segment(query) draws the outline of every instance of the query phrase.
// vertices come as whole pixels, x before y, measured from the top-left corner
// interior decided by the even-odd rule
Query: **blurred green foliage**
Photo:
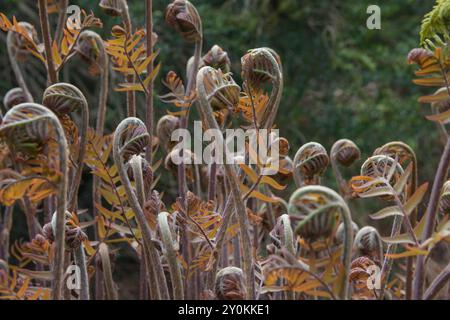
[[[430,10],[433,4],[412,0],[378,1],[381,11],[381,30],[370,30],[366,28],[367,8],[371,1],[309,0],[192,0],[202,16],[205,40],[204,52],[216,43],[229,52],[233,65],[232,70],[238,83],[240,82],[240,57],[250,48],[268,46],[276,50],[282,58],[285,77],[285,90],[277,121],[283,135],[291,141],[292,155],[304,143],[312,140],[320,142],[329,150],[338,138],[350,138],[360,146],[364,158],[372,153],[375,148],[391,140],[402,140],[411,145],[417,152],[422,169],[421,180],[431,180],[437,163],[441,147],[434,125],[424,118],[430,107],[417,103],[417,96],[427,91],[415,87],[411,82],[414,68],[407,65],[406,56],[410,49],[418,46],[420,22],[424,14]],[[157,47],[160,51],[159,60],[163,67],[155,88],[157,94],[163,91],[160,79],[171,69],[183,76],[186,61],[192,55],[193,47],[185,43],[164,21],[164,10],[169,1],[154,0],[155,29],[159,37]],[[80,61],[74,60],[64,70],[62,79],[76,83],[86,94],[91,104],[96,105],[97,79],[91,77],[79,67]],[[0,11],[37,24],[35,1],[1,0]],[[124,115],[125,99],[124,94],[112,93],[109,101],[108,126],[111,131]],[[97,6],[98,1],[72,0],[70,4],[78,4],[84,9],[94,11],[104,22],[104,29],[97,31],[107,39],[111,25],[119,23],[119,19],[106,16]],[[14,83],[3,44],[0,49],[0,98]],[[129,1],[134,27],[144,26],[144,1]],[[41,93],[46,82],[30,73],[37,85],[36,94]],[[158,117],[166,112],[167,106],[157,102],[156,107]],[[139,113],[143,115],[143,100],[140,96],[138,103]]]

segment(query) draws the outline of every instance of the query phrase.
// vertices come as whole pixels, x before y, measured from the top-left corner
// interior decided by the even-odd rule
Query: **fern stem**
[[[185,96],[190,96],[192,92],[195,88],[196,77],[198,72],[198,68],[201,56],[202,46],[203,41],[201,39],[195,43],[195,50],[193,68],[191,74],[188,74],[188,82],[186,87]],[[182,208],[188,212],[187,200],[186,196],[187,192],[187,183],[186,178],[185,165],[182,161],[178,166],[177,174],[178,182],[178,193],[181,199]],[[182,225],[182,241],[181,239],[182,247],[182,252],[183,258],[187,261],[189,261],[190,244],[188,240],[188,233],[186,232],[186,228]],[[181,116],[180,123],[180,129],[187,129],[188,125],[189,109],[188,112],[185,116]],[[193,299],[192,294],[193,286],[186,286],[187,294],[187,299]],[[180,153],[180,157],[183,158],[184,152],[183,148],[181,148]]]
[[[16,55],[14,51],[13,42],[14,33],[13,31],[9,31],[7,35],[7,47],[9,59],[11,67],[13,70],[16,80],[19,86],[22,90],[28,102],[34,102],[34,99],[30,92],[16,58]]]
[[[129,125],[134,124],[145,126],[138,118],[127,118],[120,123],[115,132],[113,142],[113,158],[118,170],[121,182],[124,186],[127,197],[131,207],[135,213],[137,222],[141,230],[144,244],[145,252],[148,256],[148,263],[154,267],[156,278],[158,284],[159,296],[163,299],[168,299],[169,297],[166,279],[164,273],[161,263],[160,258],[152,240],[151,231],[145,218],[145,216],[136,194],[133,190],[125,168],[123,164],[123,159],[120,153],[120,137],[127,129]]]
[[[42,36],[44,41],[44,45],[46,54],[47,70],[49,84],[53,84],[59,81],[55,69],[54,61],[52,51],[52,42],[49,27],[47,4],[47,0],[38,0],[39,8],[39,13]]]
[[[149,83],[147,89],[146,102],[145,123],[147,127],[148,131],[150,135],[149,144],[146,150],[146,159],[150,166],[152,165],[153,147],[154,116],[153,103],[153,92],[154,80],[152,79]],[[153,38],[153,0],[147,0],[146,3],[146,49],[147,58],[153,54],[153,45],[154,47]],[[147,67],[147,75],[152,74],[154,68],[152,60]]]
[[[241,197],[240,184],[234,165],[227,164],[223,166],[230,185],[233,199],[236,210],[238,220],[240,229],[240,234],[243,256],[243,269],[245,274],[247,295],[250,299],[254,299],[256,295],[255,291],[252,246],[249,233],[250,226],[245,205]],[[205,72],[209,69],[203,68],[198,72],[197,79],[197,89],[199,97],[199,106],[205,117],[208,128],[213,129],[220,130],[208,100],[207,94],[204,85],[204,80]],[[217,141],[218,145],[223,146],[223,136],[218,136],[219,141]]]
[[[81,114],[81,130],[80,141],[74,176],[72,180],[72,185],[69,197],[69,207],[71,211],[76,211],[78,207],[77,200],[78,202],[78,195],[84,164],[84,160],[86,152],[87,140],[87,134],[89,126],[89,109],[88,104],[83,95],[79,95],[84,98],[83,99]]]
[[[421,239],[424,241],[430,237],[435,227],[437,212],[437,208],[443,184],[446,179],[450,162],[450,139],[448,139],[444,150],[435,176],[429,201],[425,215],[425,227]],[[413,284],[413,299],[417,300],[422,298],[423,294],[424,276],[424,267],[425,257],[421,254],[417,259],[415,274]]]
[[[173,241],[171,231],[168,222],[168,212],[161,212],[158,216],[158,224],[160,229],[161,235],[165,250],[164,249],[164,254],[168,263],[171,276],[173,292],[173,296],[175,300],[182,300],[184,295],[183,282],[182,278],[181,269],[178,263],[176,252],[173,245]]]
[[[59,121],[55,115],[53,119],[56,135],[56,141],[58,141],[58,145],[60,160],[60,169],[62,173],[61,184],[58,189],[57,204],[56,228],[54,231],[56,234],[56,244],[54,268],[55,278],[53,292],[53,299],[58,300],[62,298],[63,272],[64,262],[65,240],[65,215],[67,204],[68,178],[68,147],[64,131]]]
[[[109,89],[109,59],[104,46],[103,40],[97,33],[90,31],[82,31],[85,32],[89,32],[89,35],[95,39],[96,44],[99,49],[101,66],[99,99],[97,109],[95,132],[99,137],[103,136]],[[94,175],[92,189],[93,199],[92,208],[94,217],[98,217],[99,213],[95,203],[101,203],[100,186],[100,177]],[[96,265],[95,281],[96,285],[96,298],[99,299],[103,290],[101,271]],[[97,230],[95,230],[95,239],[98,239]]]
[[[125,30],[128,35],[132,35],[132,24],[129,12],[129,8],[126,0],[120,0],[121,9],[122,13],[121,16],[125,29]],[[127,117],[136,117],[136,97],[134,91],[127,91],[126,95],[127,99]],[[127,83],[134,83],[135,79],[135,75],[132,74],[125,77]]]
[[[89,287],[89,280],[87,270],[86,259],[84,250],[84,246],[82,243],[79,247],[74,250],[74,259],[76,264],[80,270],[80,277],[81,285],[80,296],[80,300],[89,300],[90,298]]]
[[[60,44],[63,37],[64,33],[63,31],[66,25],[67,15],[67,10],[69,2],[68,0],[60,0],[59,3],[59,10],[57,26],[55,32],[55,40],[57,44]]]
[[[449,263],[443,271],[436,277],[429,287],[425,292],[423,298],[425,300],[429,300],[434,299],[439,292],[449,283],[450,279],[450,265]]]
[[[346,300],[348,297],[348,279],[350,271],[351,258],[352,252],[353,232],[351,215],[349,207],[338,193],[329,188],[317,185],[311,185],[309,186],[301,187],[294,192],[290,198],[289,203],[289,214],[297,214],[296,206],[291,204],[295,203],[295,200],[308,193],[315,193],[322,194],[333,199],[337,202],[328,206],[323,206],[322,210],[316,210],[301,222],[303,223],[309,220],[333,206],[336,206],[340,208],[339,212],[342,218],[344,227],[344,239],[343,243],[344,249],[342,259],[344,267],[340,285],[340,298]]]
[[[109,251],[108,246],[104,243],[100,243],[99,248],[99,253],[101,258],[103,270],[106,298],[108,300],[117,300],[118,298],[117,291],[116,291],[114,282],[112,274],[112,269],[109,255]]]
[[[273,87],[266,110],[261,121],[261,129],[271,129],[275,120],[277,114],[281,99],[283,90],[283,81],[282,66],[276,60],[272,53],[268,50],[262,47],[261,49],[265,56],[271,64],[275,74],[275,76],[273,79]]]
[[[130,161],[136,188],[136,192],[139,203],[142,208],[145,201],[145,194],[143,178],[142,171],[142,157],[133,157]],[[146,254],[147,248],[146,246],[143,246],[142,251],[142,259],[145,265],[145,269],[147,270],[148,274],[148,278],[147,287],[150,289],[148,290],[160,300],[160,293],[158,289],[158,281],[155,273],[156,271],[154,266],[148,258],[148,254]],[[145,278],[140,281],[145,283]]]
[[[1,225],[2,227],[0,231],[0,259],[4,260],[6,262],[6,266],[8,266],[9,254],[10,233],[12,225],[13,219],[13,210],[14,206],[6,206]]]

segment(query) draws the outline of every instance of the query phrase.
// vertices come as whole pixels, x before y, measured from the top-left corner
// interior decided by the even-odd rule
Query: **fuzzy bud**
[[[244,300],[246,295],[245,294],[244,278],[243,273],[241,269],[236,267],[227,267],[222,269],[217,273],[215,281],[215,293],[218,300]]]
[[[202,40],[202,26],[201,19],[197,10],[193,4],[186,0],[175,0],[168,5],[166,10],[165,17],[166,22],[178,32],[179,32],[184,39],[189,42],[196,42]]]

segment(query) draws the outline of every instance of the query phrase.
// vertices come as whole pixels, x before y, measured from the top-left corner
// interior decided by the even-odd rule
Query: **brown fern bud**
[[[291,179],[293,174],[293,165],[292,160],[288,157],[286,156],[281,159],[280,158],[279,166],[279,170],[274,177],[275,180],[281,184],[284,185],[288,183],[289,179]]]
[[[171,115],[165,115],[158,121],[156,130],[160,145],[163,146],[166,151],[169,151],[175,146],[177,142],[171,140],[172,133],[180,127],[180,122],[178,117]]]
[[[240,96],[240,88],[233,79],[230,74],[224,74],[221,70],[217,70],[211,67],[203,67],[208,69],[204,74],[203,81],[205,90],[210,102],[212,108],[216,110],[220,110],[225,109],[232,110],[238,105]]]
[[[215,281],[215,293],[218,300],[245,300],[245,293],[244,278],[242,270],[240,268],[232,267],[227,267],[222,269],[217,273]]]
[[[146,159],[139,155],[133,155],[130,159],[130,160],[126,165],[128,175],[129,179],[134,180],[133,170],[130,164],[130,163],[133,158],[134,157],[138,157],[141,162],[141,166],[142,174],[144,185],[144,191],[147,193],[151,188],[153,181],[153,172],[152,168],[149,164]]]
[[[92,75],[96,75],[102,72],[106,71],[101,69],[106,68],[105,62],[107,65],[107,57],[103,41],[100,36],[96,33],[90,30],[85,30],[80,34],[79,39],[75,48],[76,51],[80,56],[89,66],[89,73]],[[123,30],[123,28],[116,26],[113,29],[112,33],[116,35],[119,33],[117,29]]]
[[[450,213],[450,180],[443,185],[443,186],[441,195],[439,203],[439,207],[441,212],[445,214],[446,214]]]
[[[51,223],[48,223],[44,225],[42,231],[44,237],[51,243],[54,241],[54,234],[53,230],[52,225]]]
[[[116,17],[116,16],[120,16],[122,13],[123,8],[122,7],[121,0],[101,0],[99,4],[100,8],[108,15]]]
[[[65,241],[66,249],[71,250],[78,248],[87,238],[87,236],[81,228],[78,221],[76,214],[71,213],[68,211],[66,211],[65,216]],[[54,213],[51,222],[45,225],[44,224],[43,233],[44,237],[51,242],[55,239],[54,231],[56,228],[56,213]]]
[[[354,242],[354,246],[358,249],[361,254],[366,256],[373,257],[377,257],[378,260],[383,258],[379,256],[382,249],[382,244],[380,235],[376,229],[370,226],[365,226],[357,232],[355,238]]]
[[[407,60],[409,64],[417,63],[421,67],[425,61],[433,57],[433,53],[425,49],[421,48],[414,48],[408,53]]]
[[[4,97],[3,102],[3,103],[5,107],[7,111],[16,105],[17,105],[28,101],[26,96],[21,88],[14,88],[10,90],[9,90]]]
[[[166,208],[165,205],[161,200],[159,192],[155,190],[153,190],[148,197],[148,198],[144,205],[144,212],[148,220],[154,220],[160,212],[165,211]]]
[[[195,160],[195,156],[190,150],[186,149],[183,150],[183,156],[181,157],[181,153],[179,148],[174,148],[166,157],[164,162],[166,170],[170,171],[174,176],[178,176],[178,165],[173,160],[178,158],[178,160],[183,161],[185,165],[185,169],[186,177],[192,182],[194,177],[194,172],[193,165]]]
[[[391,178],[390,184],[394,186],[396,182],[400,177],[403,172],[403,169],[398,162],[394,159],[386,155],[377,155],[371,157],[364,162],[361,168],[361,175],[368,176],[373,178],[382,177],[386,178],[392,166],[396,165],[396,169],[394,174]]]
[[[202,40],[202,25],[200,16],[197,10],[193,4],[186,0],[175,0],[167,6],[165,14],[165,18],[166,22],[178,32],[179,32],[184,39],[189,42],[196,42]]]
[[[123,158],[127,161],[131,158],[132,155],[138,155],[144,152],[148,144],[150,137],[145,126],[139,125],[131,125],[127,128],[126,132],[121,135],[120,140],[121,147],[120,152]]]
[[[291,202],[290,205],[295,206],[298,213],[295,215],[291,215],[291,219],[295,232],[303,238],[309,243],[312,243],[319,239],[326,238],[332,234],[339,212],[337,208],[330,208],[318,214],[312,219],[306,223],[302,223],[308,216],[312,212],[327,204],[328,199],[318,194],[312,194],[310,198],[305,198],[297,199]]]
[[[329,158],[326,150],[320,143],[311,142],[302,146],[298,151],[294,159],[294,176],[297,171],[304,180],[306,184],[316,176],[319,176],[323,174],[327,168],[329,164]]]
[[[230,72],[231,63],[227,52],[223,50],[220,46],[216,45],[214,45],[208,53],[202,59],[205,66],[209,66],[215,69],[220,69],[223,73],[227,74],[226,73]]]
[[[26,22],[19,22],[18,24],[20,31],[27,35],[28,39],[24,36],[18,32],[14,32],[13,34],[11,46],[14,51],[15,55],[17,61],[25,61],[29,55],[29,50],[30,40],[34,42],[34,43],[38,43],[37,32],[33,25]],[[16,26],[12,28],[16,31]]]
[[[340,165],[347,167],[351,166],[353,163],[359,159],[361,154],[359,149],[353,141],[346,139],[338,140],[332,150],[332,156],[337,160]]]
[[[367,283],[367,279],[371,274],[368,269],[372,266],[376,266],[375,262],[370,259],[370,258],[363,256],[352,261],[350,269],[349,278],[349,282],[353,282],[357,284],[360,283]]]
[[[66,245],[71,249],[75,249],[80,247],[83,242],[83,241],[87,239],[87,236],[82,230],[79,226],[74,226],[66,229]]]
[[[126,32],[124,28],[118,25],[114,25],[116,26],[113,26],[112,31],[113,32],[111,32],[113,36],[118,37],[125,36],[126,34]]]
[[[249,86],[253,88],[260,88],[264,84],[272,81],[276,76],[276,71],[272,62],[268,56],[269,55],[277,62],[281,70],[281,60],[278,54],[273,50],[269,48],[261,48],[257,49],[252,49],[245,55],[241,58],[242,72],[242,77]]]
[[[86,99],[80,90],[74,86],[70,84],[66,83],[58,83],[51,86],[46,89],[43,95],[43,105],[50,109],[58,115],[63,115],[68,114],[74,111],[82,109],[87,104]]]

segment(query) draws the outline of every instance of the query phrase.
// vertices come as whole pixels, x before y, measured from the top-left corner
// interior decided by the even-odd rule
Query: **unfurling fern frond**
[[[32,286],[31,282],[31,278],[26,276],[20,275],[18,271],[13,267],[11,276],[2,270],[0,270],[0,300],[50,300],[50,289],[42,287],[36,287]]]
[[[146,74],[147,66],[155,60],[158,54],[157,52],[147,56],[145,40],[146,34],[144,29],[137,30],[134,34],[130,35],[125,32],[120,26],[114,26],[112,34],[114,38],[110,40],[106,41],[106,52],[111,56],[114,66],[115,64],[114,70],[119,72],[126,76],[132,75],[136,76],[138,82],[134,83],[121,83],[115,90],[120,92],[129,91],[141,91],[148,94],[147,89],[149,83],[154,80],[160,69],[160,64],[155,67],[152,73],[148,75]],[[144,80],[142,76],[145,76]]]
[[[446,0],[437,0],[435,5],[431,11],[425,15],[421,25],[420,36],[420,41],[422,46],[425,46],[431,42],[427,41],[432,41],[436,39],[439,35],[443,35],[445,40],[449,40],[450,14],[450,2]]]

